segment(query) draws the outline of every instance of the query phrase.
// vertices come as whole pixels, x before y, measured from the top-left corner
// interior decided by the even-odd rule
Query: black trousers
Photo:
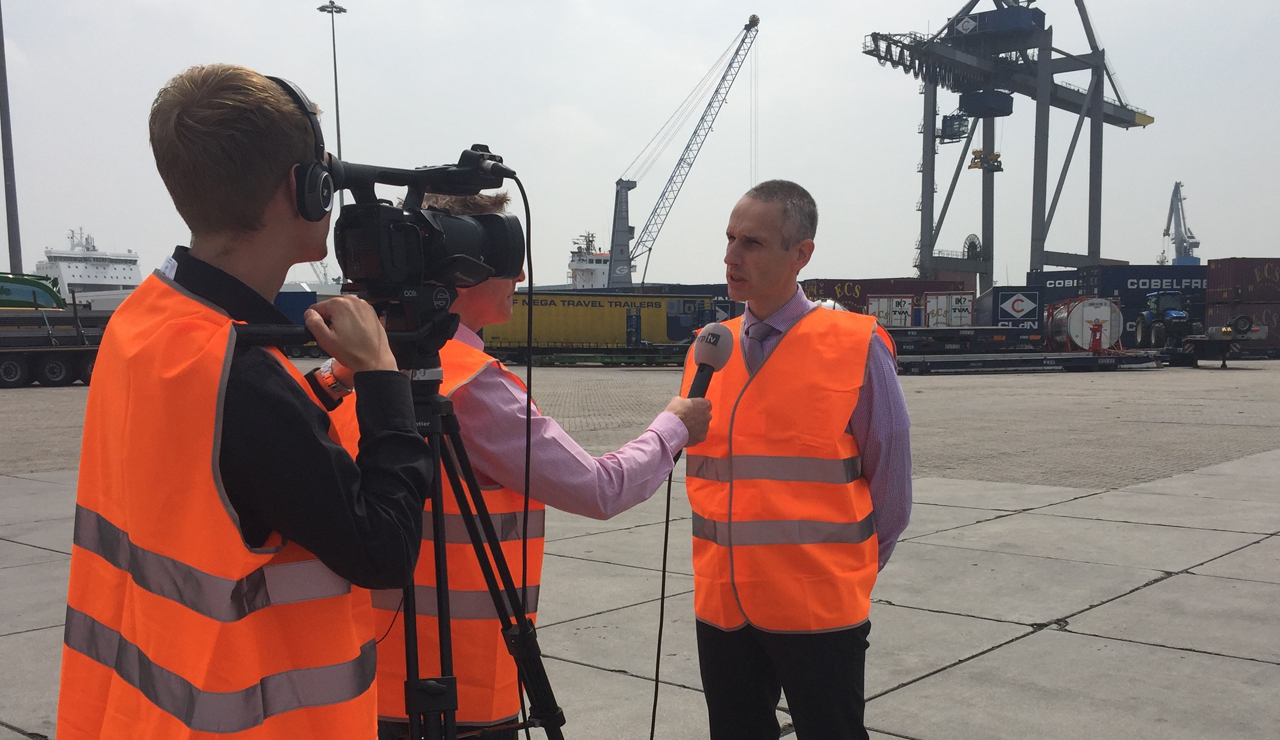
[[[837,632],[794,634],[768,633],[749,626],[728,632],[698,621],[696,628],[701,675],[709,714],[711,740],[778,740],[781,731],[775,713],[784,690],[798,740],[868,740],[864,722],[864,668],[870,623]]]

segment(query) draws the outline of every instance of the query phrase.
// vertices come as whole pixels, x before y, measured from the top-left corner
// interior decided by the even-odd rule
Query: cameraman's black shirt
[[[422,536],[423,508],[432,477],[427,444],[415,430],[409,381],[402,373],[390,371],[361,372],[355,375],[360,442],[356,460],[328,436],[330,421],[325,411],[316,405],[276,358],[260,347],[236,347],[225,390],[219,462],[224,489],[237,515],[244,540],[251,547],[262,546],[272,531],[306,548],[337,574],[364,588],[398,588],[410,584]],[[187,249],[179,246],[172,257],[177,263],[173,278],[181,287],[221,308],[234,319],[252,324],[287,324],[291,322],[274,305],[236,278],[190,255]]]

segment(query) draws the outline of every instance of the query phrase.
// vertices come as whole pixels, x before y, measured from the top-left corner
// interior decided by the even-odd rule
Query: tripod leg
[[[557,705],[543,662],[533,623],[528,617],[523,597],[515,584],[498,536],[465,449],[456,417],[447,412],[443,417],[446,441],[442,464],[456,497],[459,508],[503,628],[501,632],[524,680],[530,703],[530,725],[542,727],[550,740],[561,740],[563,736],[559,729],[565,722],[563,712]],[[461,479],[464,475],[466,482],[465,488]]]
[[[414,381],[412,389],[418,428],[428,443],[434,474],[430,496],[433,548],[436,583],[442,585],[436,589],[436,607],[441,679],[422,680],[419,674],[416,587],[413,583],[405,588],[403,602],[406,663],[405,699],[411,740],[450,740],[456,737],[456,711],[457,705],[456,682],[453,677],[452,647],[445,526],[443,517],[444,503],[443,483],[439,474],[442,442],[441,409],[438,382]]]

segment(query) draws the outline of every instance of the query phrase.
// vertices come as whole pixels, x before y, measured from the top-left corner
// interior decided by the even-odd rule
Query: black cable
[[[517,622],[526,617],[529,610],[527,585],[528,567],[528,528],[530,508],[532,419],[532,368],[534,292],[531,239],[531,210],[526,191],[519,177],[513,177],[521,195],[525,212],[526,258],[526,277],[528,284],[526,354],[526,379],[526,412],[525,429],[526,435],[522,527],[521,602],[526,612]],[[527,722],[522,678],[518,675],[518,691],[520,698],[522,721],[525,725],[525,740],[532,740]]]
[[[383,635],[375,641],[375,644],[379,644],[386,639],[399,617],[403,607],[403,594],[397,606],[392,620]]]
[[[660,683],[660,670],[662,654],[662,645],[665,617],[665,606],[666,584],[668,565],[669,538],[671,514],[673,470],[667,478],[666,509],[664,521],[664,531],[659,608],[659,619],[654,674],[654,692],[652,706],[649,740],[654,740],[656,731],[656,724]]]

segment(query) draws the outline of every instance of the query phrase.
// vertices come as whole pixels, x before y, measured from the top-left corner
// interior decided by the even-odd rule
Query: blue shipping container
[[[1070,294],[1064,297],[1073,297],[1084,294],[1080,292],[1085,288],[1085,283],[1078,270],[1056,270],[1052,271],[1028,271],[1026,285],[1065,291]]]

